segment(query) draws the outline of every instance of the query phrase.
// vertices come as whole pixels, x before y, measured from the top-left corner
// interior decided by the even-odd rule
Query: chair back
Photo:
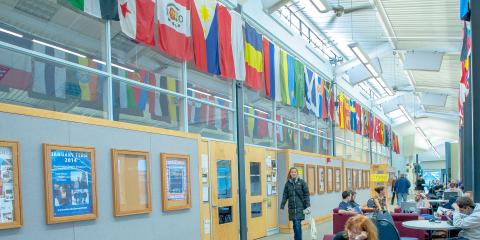
[[[400,235],[398,231],[392,223],[387,220],[383,219],[378,219],[376,222],[377,229],[378,231],[378,235],[379,239],[398,240],[400,240]]]
[[[375,204],[373,198],[370,198],[367,202],[367,207],[370,208],[374,208],[375,206]]]

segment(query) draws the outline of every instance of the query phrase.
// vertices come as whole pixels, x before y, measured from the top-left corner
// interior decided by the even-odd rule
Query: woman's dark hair
[[[346,191],[342,192],[342,199],[346,199],[347,197],[351,195],[351,192],[349,191]]]
[[[384,190],[384,186],[379,186],[375,188],[375,193],[376,191],[379,195],[381,191],[382,192]]]

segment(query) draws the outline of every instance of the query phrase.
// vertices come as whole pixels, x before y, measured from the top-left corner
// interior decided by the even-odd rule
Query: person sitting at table
[[[439,217],[441,217],[451,213],[455,209],[451,206],[455,203],[456,199],[457,198],[450,198],[447,203],[443,204],[444,205],[439,206],[436,212],[436,216]]]
[[[353,206],[352,208],[351,201],[351,192],[349,191],[345,191],[343,192],[342,193],[342,200],[339,204],[338,209],[339,207],[339,211],[337,212],[344,214],[357,214],[357,210],[356,212]]]
[[[362,214],[362,211],[359,204],[355,202],[356,196],[356,192],[352,190],[350,190],[351,199],[350,202],[351,207],[355,210],[356,213]]]
[[[463,193],[460,188],[459,190],[457,187],[457,183],[453,182],[452,181],[449,185],[449,186],[450,187],[443,192],[456,192],[458,193],[458,197],[464,196],[463,195]]]
[[[386,198],[385,187],[383,186],[379,186],[375,188],[375,192],[377,193],[377,196],[373,198],[375,211],[388,211],[388,207],[386,203]]]
[[[376,227],[372,221],[367,217],[363,215],[357,215],[348,219],[345,225],[344,231],[338,232],[332,240],[378,240],[378,232]]]
[[[426,195],[420,192],[418,192],[415,196],[416,207],[419,209],[422,208],[430,208],[430,204],[428,200],[426,199]]]
[[[453,213],[452,221],[454,226],[462,229],[459,233],[457,238],[449,238],[459,240],[468,239],[472,240],[476,239],[480,239],[480,203],[474,203],[472,199],[468,197],[459,197],[456,201],[452,206],[455,210]]]

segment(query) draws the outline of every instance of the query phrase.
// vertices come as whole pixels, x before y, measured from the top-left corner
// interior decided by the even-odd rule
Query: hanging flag
[[[235,71],[235,78],[241,81],[245,81],[246,73],[244,45],[243,32],[244,34],[243,27],[243,21],[240,14],[235,11],[230,11],[231,19],[231,31],[232,37],[231,35],[232,47],[233,56]]]
[[[32,85],[32,59],[27,57],[17,57],[17,53],[4,49],[3,48],[0,52],[1,57],[0,62],[0,87],[20,89],[21,90],[29,90]],[[33,41],[23,38],[19,38],[15,36],[2,32],[0,32],[0,37],[1,41],[15,45],[24,48],[28,49],[32,49]]]
[[[178,125],[178,101],[175,96],[170,96],[165,94],[161,94],[160,96],[160,100],[162,112],[162,119],[166,122],[174,125]],[[167,76],[162,76],[160,79],[160,84],[161,88],[169,90],[175,92],[177,92],[177,82],[175,78]]]
[[[118,9],[120,21],[120,25],[123,33],[138,42],[153,46],[155,45],[154,34],[154,20],[155,2],[151,0],[118,0]]]
[[[362,114],[361,107],[356,101],[355,105],[356,115],[357,124],[356,122],[356,133],[360,135],[362,134],[362,119],[361,112]]]
[[[274,59],[274,63],[273,61],[274,68],[274,72],[275,90],[274,88],[275,94],[275,101],[280,102],[282,101],[281,84],[282,84],[281,73],[281,67],[280,63],[281,55],[281,51],[279,47],[277,46],[275,46],[274,51],[274,55],[273,53]]]
[[[321,98],[320,96],[321,102],[321,110],[319,109],[320,114],[322,119],[325,121],[328,119],[328,100],[327,93],[326,82],[322,77],[320,87],[320,89],[318,90],[321,94]]]
[[[284,137],[283,126],[277,124],[276,127],[277,141],[280,142],[284,142]],[[283,123],[283,119],[282,116],[277,114],[276,117],[276,121],[282,123]]]
[[[350,102],[350,127],[353,132],[356,132],[357,128],[356,110],[355,106],[356,104],[355,100],[351,99]]]
[[[316,117],[320,117],[321,109],[322,105],[320,96],[317,91],[320,88],[317,88],[319,84],[320,78],[316,73],[307,68],[305,68],[305,72],[304,74],[305,78],[304,83],[305,81],[305,105],[307,109],[308,110],[313,113]]]
[[[66,86],[66,69],[64,66],[55,64],[55,63],[48,61],[36,60],[36,58],[33,62],[33,81],[31,89],[32,93],[36,93],[42,95],[42,96],[55,97],[64,99],[66,91],[65,84]],[[62,59],[65,59],[65,52],[46,46],[37,43],[33,43],[32,50],[43,53],[50,56],[55,57]],[[86,65],[88,66],[88,60],[85,58],[80,58],[87,63]],[[86,77],[90,77],[90,75],[82,71],[82,72]]]
[[[264,70],[264,75],[265,95],[270,98],[270,99],[275,100],[276,96],[275,97],[276,85],[275,72],[278,67],[275,63],[275,45],[267,39],[263,38]]]
[[[335,96],[334,91],[333,84],[330,84],[329,97],[330,98],[329,103],[329,112],[332,123],[336,122],[335,121],[335,116],[334,111],[335,107],[334,98]]]
[[[462,75],[461,75],[459,91],[458,97],[459,121],[461,127],[463,124],[463,118],[464,116],[463,105],[466,100],[466,98],[469,94],[469,90],[470,88],[469,84],[470,80],[470,66],[471,44],[471,32],[466,22],[464,22],[463,31],[463,42],[460,59],[461,63],[461,69]]]
[[[280,81],[281,89],[282,103],[285,105],[294,106],[296,105],[295,98],[295,90],[294,67],[294,58],[286,53],[283,49],[281,52],[280,67],[280,76],[281,80]]]
[[[368,137],[369,135],[369,126],[368,111],[363,108],[362,109],[362,113],[363,129],[363,135],[364,137]]]
[[[218,32],[217,9],[217,0],[194,0],[191,11],[192,34],[194,55],[194,62],[197,68],[202,71],[217,75],[220,75],[219,51],[218,42]]]
[[[218,44],[219,50],[219,54],[220,72],[222,77],[230,79],[235,79],[235,70],[233,53],[232,44],[232,19],[229,10],[224,6],[219,3],[217,7],[218,23],[218,32],[219,40]]]
[[[375,125],[374,121],[374,117],[371,112],[368,112],[368,117],[369,121],[368,119],[369,125],[369,137],[372,141],[374,138],[374,132],[375,134],[374,128],[375,130],[374,123]]]
[[[304,80],[305,82],[305,77],[304,72],[305,74],[305,68],[304,64],[297,59],[295,59],[294,67],[295,75],[294,79],[295,85],[295,96],[294,98],[296,102],[295,106],[301,109],[304,107],[305,103],[305,99],[304,92],[305,94],[304,86],[305,88]]]
[[[156,7],[157,5],[158,32],[159,48],[168,55],[181,60],[191,60],[193,56],[193,51],[192,46],[190,13],[191,3],[189,0],[157,0]]]
[[[471,13],[470,4],[470,0],[460,0],[460,19],[466,21],[470,21]]]
[[[351,115],[350,102],[350,98],[346,97],[345,98],[344,104],[345,124],[345,129],[350,130],[352,130],[351,121]]]
[[[90,15],[95,17],[100,18],[107,20],[113,20],[117,21],[119,20],[117,0],[68,0],[71,6]]]
[[[268,129],[268,122],[264,120],[256,118],[255,117],[254,128],[254,136],[257,138],[264,138],[269,136]],[[267,113],[256,110],[255,111],[255,115],[262,118],[266,119],[268,118],[268,114]]]
[[[262,86],[263,58],[262,53],[262,35],[260,34],[252,27],[247,23],[245,23],[245,55],[246,77],[246,85],[252,89],[257,91],[261,90]]]
[[[345,108],[344,104],[345,98],[342,91],[341,93],[340,91],[339,95],[338,104],[338,119],[339,125],[338,125],[340,129],[344,129],[345,127]]]

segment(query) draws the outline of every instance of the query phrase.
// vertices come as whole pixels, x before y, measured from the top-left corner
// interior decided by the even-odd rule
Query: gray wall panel
[[[140,239],[144,240],[165,239],[198,239],[200,232],[200,219],[198,183],[198,148],[196,139],[189,139],[135,131],[53,120],[0,113],[0,140],[12,140],[20,142],[21,179],[21,187],[23,202],[24,225],[21,229],[0,230],[0,239],[5,240],[32,239],[49,240],[71,240],[75,239],[106,240]],[[42,143],[83,146],[91,146],[96,148],[96,168],[98,203],[98,216],[96,220],[50,225],[45,224]],[[151,168],[151,186],[153,209],[152,214],[146,214],[122,217],[113,217],[113,208],[111,166],[111,148],[138,150],[150,152]],[[161,210],[160,152],[188,154],[191,158],[190,167],[191,177],[192,205],[191,209],[166,213]]]

